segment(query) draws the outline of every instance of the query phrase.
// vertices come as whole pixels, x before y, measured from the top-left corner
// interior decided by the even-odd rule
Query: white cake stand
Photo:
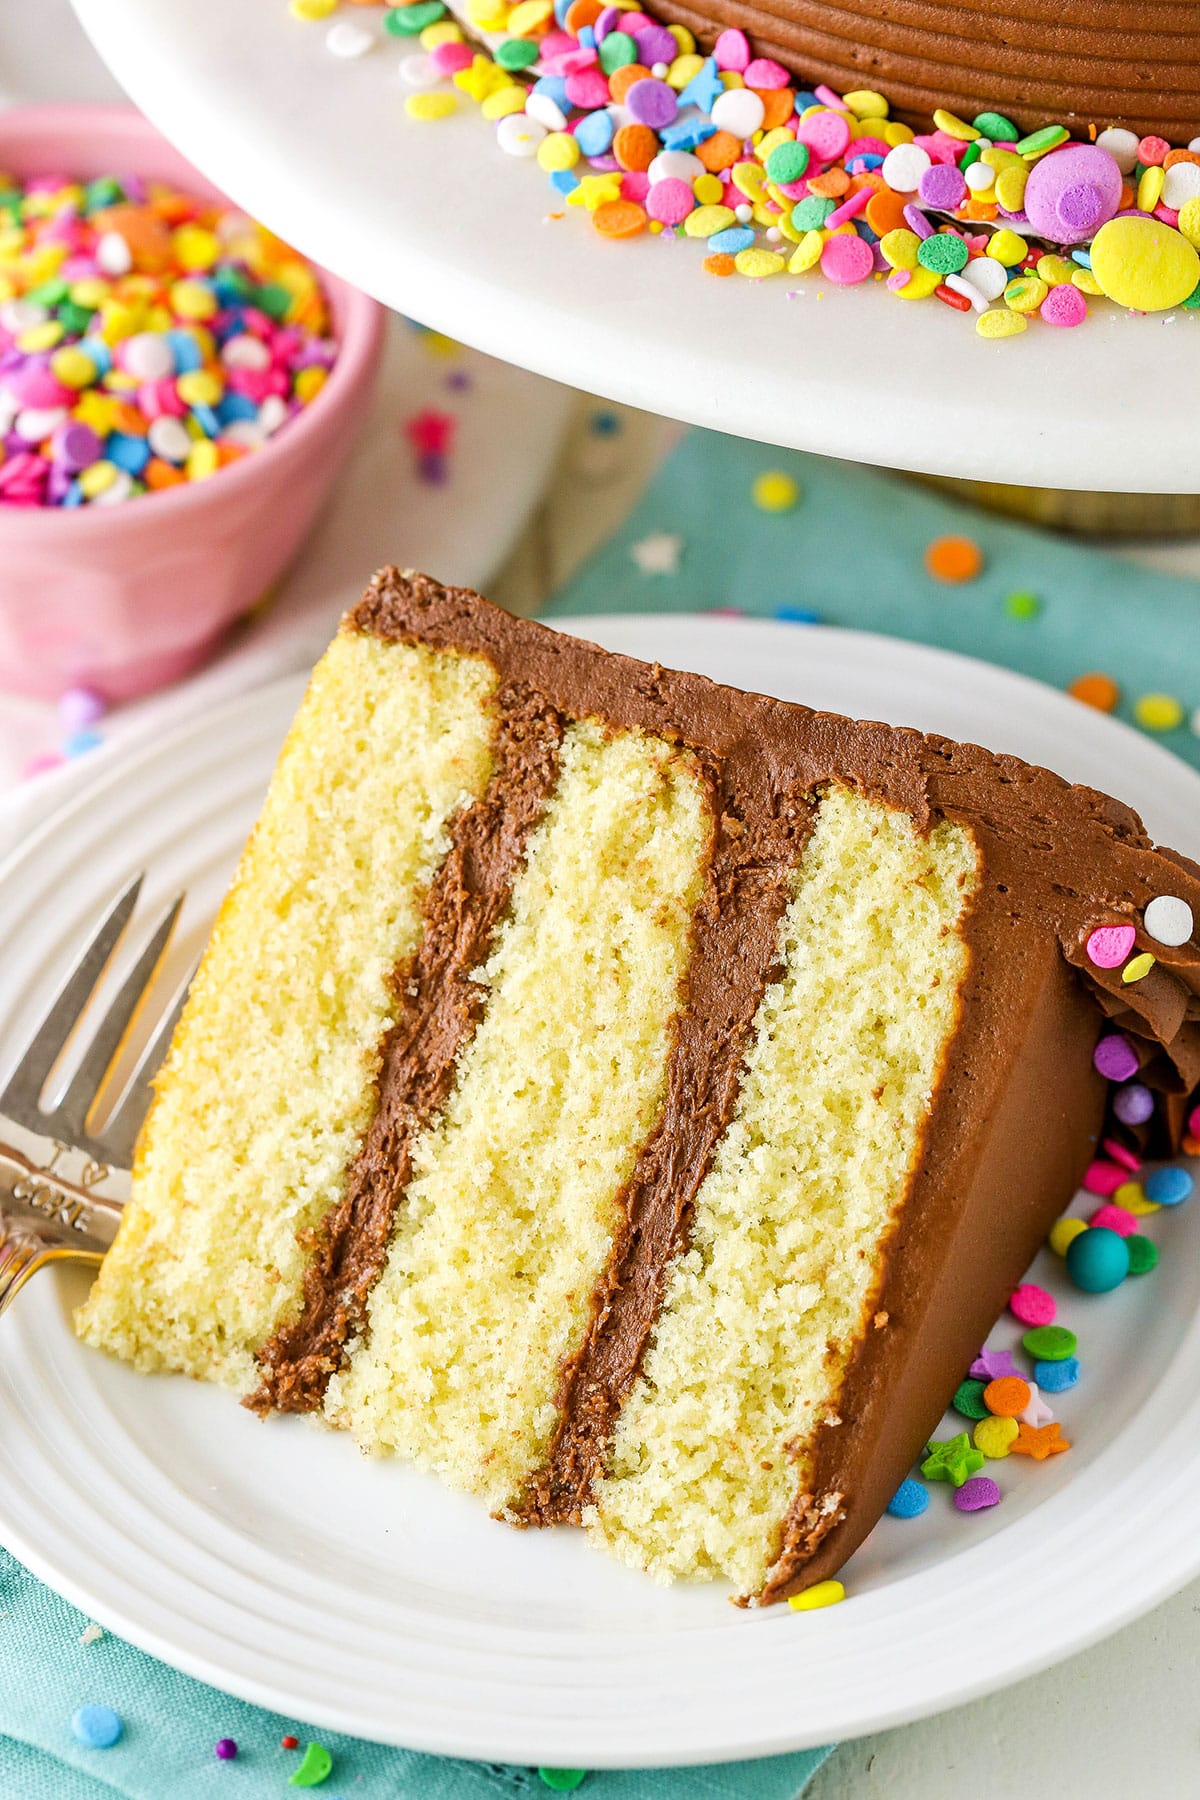
[[[837,457],[1008,483],[1131,491],[1200,492],[1200,436],[1194,421],[1200,382],[1200,313],[1135,318],[1102,301],[1083,327],[1065,332],[1037,326],[1014,341],[990,343],[936,302],[904,304],[874,287],[837,291],[816,276],[718,280],[702,273],[700,245],[667,239],[607,244],[576,211],[547,223],[549,190],[539,169],[501,154],[473,103],[438,125],[416,124],[405,115],[399,41],[386,38],[359,62],[338,62],[324,47],[325,28],[294,22],[280,0],[72,0],[81,20],[112,72],[153,121],[213,180],[297,246],[387,303],[483,350],[583,389],[691,423]]]

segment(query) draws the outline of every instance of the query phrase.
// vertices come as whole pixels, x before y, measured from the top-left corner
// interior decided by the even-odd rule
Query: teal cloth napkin
[[[1200,705],[1200,583],[1153,570],[962,505],[902,477],[701,431],[692,431],[664,463],[631,517],[555,598],[544,616],[620,611],[688,612],[732,607],[762,617],[817,617],[821,623],[876,631],[977,656],[1063,688],[1085,672],[1110,674],[1122,691],[1116,715],[1136,724],[1134,705],[1142,695],[1166,693],[1182,703],[1181,725],[1155,736],[1194,766],[1200,767],[1200,738],[1190,722]],[[978,578],[955,586],[935,581],[925,572],[924,553],[932,539],[957,534],[971,537],[985,554]],[[753,504],[755,478],[776,469],[799,483],[800,499],[790,511],[770,513]],[[655,556],[654,539],[679,539],[675,573],[645,573],[632,552],[650,540],[649,561],[670,562],[670,554]],[[1013,595],[1031,596],[1040,606],[1033,617],[1016,616],[1006,605]],[[617,416],[602,411],[594,417],[598,435],[612,435]]]

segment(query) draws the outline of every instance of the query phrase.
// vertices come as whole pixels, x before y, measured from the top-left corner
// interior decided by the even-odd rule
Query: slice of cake
[[[1168,894],[1200,911],[1200,869],[1152,846],[1133,812],[1021,762],[918,733],[832,717],[629,660],[504,614],[472,594],[389,569],[377,577],[316,670],[190,996],[138,1151],[133,1202],[78,1321],[83,1338],[137,1364],[229,1383],[258,1411],[318,1412],[370,1449],[398,1452],[518,1523],[580,1522],[614,1553],[662,1578],[726,1576],[744,1596],[770,1601],[832,1573],[863,1539],[900,1483],[1089,1158],[1106,1099],[1092,1056],[1106,1014],[1136,1047],[1141,1079],[1178,1100],[1200,1080],[1200,964],[1194,944],[1160,944],[1142,922],[1148,902]],[[1092,932],[1128,923],[1155,966],[1135,983],[1088,956]]]

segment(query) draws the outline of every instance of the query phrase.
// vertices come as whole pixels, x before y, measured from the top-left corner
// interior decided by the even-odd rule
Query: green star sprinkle
[[[931,1442],[927,1447],[929,1453],[921,1465],[921,1472],[927,1479],[951,1482],[957,1488],[984,1467],[986,1459],[983,1453],[972,1445],[968,1434],[964,1432],[948,1440]]]

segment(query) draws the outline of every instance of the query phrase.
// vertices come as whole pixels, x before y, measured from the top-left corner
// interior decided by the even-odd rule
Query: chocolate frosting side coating
[[[741,1042],[771,968],[749,914],[757,907],[778,925],[784,843],[800,851],[813,800],[824,784],[839,782],[908,812],[922,832],[946,818],[970,829],[980,856],[980,881],[963,928],[969,955],[958,1026],[940,1075],[918,1166],[898,1213],[837,1404],[840,1423],[823,1426],[814,1448],[797,1447],[797,1491],[762,1598],[775,1599],[836,1569],[873,1526],[1078,1178],[1100,1124],[1104,1090],[1090,1059],[1105,1011],[1140,1045],[1144,1077],[1178,1098],[1200,1082],[1200,949],[1158,945],[1143,932],[1140,913],[1158,893],[1183,896],[1200,920],[1200,867],[1152,844],[1129,807],[1013,758],[909,730],[847,720],[636,662],[501,612],[470,592],[388,569],[377,576],[343,628],[488,657],[503,683],[521,682],[563,718],[598,717],[618,728],[645,730],[690,748],[709,771],[721,804],[717,843],[697,938],[691,1007],[680,1016],[665,1114],[644,1147],[626,1195],[631,1211],[596,1295],[583,1355],[563,1371],[563,1413],[548,1470],[531,1472],[529,1516],[574,1517],[586,1503],[611,1423],[638,1369],[669,1256],[685,1242],[692,1201],[712,1154],[712,1130],[737,1090],[722,1033],[732,1027]],[[1095,925],[1129,921],[1158,960],[1153,980],[1130,985],[1088,963],[1085,940]],[[686,1122],[683,1072],[719,1115]],[[721,935],[734,960],[704,969],[703,942]],[[761,846],[741,865],[736,846]]]
[[[1058,121],[1084,136],[1088,125],[1122,125],[1184,145],[1200,130],[1200,40],[1192,0],[1156,0],[1140,5],[1124,0],[999,0],[996,6],[953,4],[946,0],[875,0],[874,4],[812,0],[653,0],[651,11],[691,29],[706,52],[726,26],[737,26],[749,33],[756,54],[774,58],[795,73],[802,88],[824,81],[840,93],[863,88],[882,91],[895,115],[927,126],[934,107],[945,107],[969,120],[983,108],[999,110],[1027,130]]]
[[[344,1196],[325,1216],[316,1232],[298,1316],[280,1326],[259,1352],[261,1386],[243,1402],[254,1411],[308,1412],[321,1404],[330,1376],[344,1364],[346,1341],[365,1324],[367,1298],[385,1263],[395,1216],[411,1177],[414,1145],[448,1099],[458,1056],[475,1031],[486,1005],[486,989],[470,976],[486,959],[529,840],[557,783],[563,719],[537,691],[511,680],[496,693],[495,766],[485,792],[452,822],[450,849],[426,896],[421,941],[393,976],[396,1017],[384,1040],[376,1112],[350,1170]]]

